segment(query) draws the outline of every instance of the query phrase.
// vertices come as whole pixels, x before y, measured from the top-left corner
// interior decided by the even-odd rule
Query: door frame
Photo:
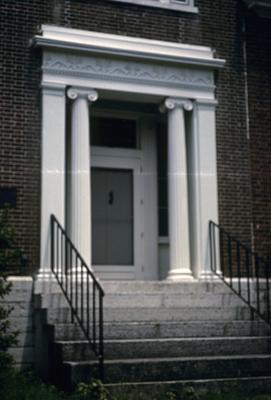
[[[96,168],[132,170],[133,174],[133,204],[134,222],[133,227],[134,265],[130,266],[120,265],[92,265],[95,272],[101,279],[120,280],[138,280],[143,279],[143,273],[142,269],[143,261],[144,223],[144,198],[144,186],[141,178],[142,162],[142,151],[135,149],[126,149],[92,146],[91,149],[90,168]]]

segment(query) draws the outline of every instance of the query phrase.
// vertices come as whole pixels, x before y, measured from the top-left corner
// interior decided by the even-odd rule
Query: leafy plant
[[[6,208],[0,210],[0,298],[1,302],[11,291],[12,285],[7,279],[7,272],[12,266],[20,264],[21,258],[21,253],[15,242],[15,232],[9,223],[9,210],[7,206]],[[8,319],[12,310],[12,307],[4,306],[2,302],[0,305],[0,369],[1,373],[5,368],[11,367],[13,360],[7,350],[18,341],[16,339],[18,332],[12,331],[9,319]]]
[[[78,386],[77,390],[77,394],[78,394],[80,399],[89,400],[108,400],[108,395],[109,395],[107,390],[103,384],[100,380],[93,380],[89,383],[80,383]]]
[[[164,400],[177,400],[176,394],[172,392],[167,392],[166,395],[166,399]]]

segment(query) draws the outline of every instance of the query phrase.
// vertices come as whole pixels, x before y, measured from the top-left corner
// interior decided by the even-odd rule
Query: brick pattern
[[[199,15],[112,2],[105,0],[35,0],[0,0],[0,74],[2,81],[0,96],[1,143],[0,152],[0,186],[18,187],[18,204],[12,215],[18,234],[19,242],[29,261],[28,265],[29,271],[35,272],[39,262],[40,175],[41,116],[39,91],[41,56],[40,52],[29,48],[28,43],[40,24],[47,23],[88,30],[192,44],[210,46],[216,50],[218,56],[227,60],[226,68],[217,75],[217,96],[219,103],[217,114],[218,186],[219,194],[219,208],[220,222],[237,237],[249,244],[251,240],[251,224],[252,220],[261,227],[256,232],[255,243],[261,242],[260,250],[266,253],[266,249],[270,244],[270,217],[268,223],[266,216],[270,215],[268,173],[262,174],[262,171],[270,171],[268,149],[270,145],[270,137],[267,126],[270,121],[270,76],[267,72],[269,60],[265,58],[263,63],[257,60],[258,50],[264,58],[270,46],[270,39],[267,35],[259,50],[262,30],[255,37],[251,37],[259,27],[250,19],[250,59],[251,67],[249,80],[251,113],[255,112],[251,122],[252,141],[247,140],[246,129],[245,88],[243,50],[242,19],[244,12],[239,2],[232,0],[221,2],[214,0],[198,0],[195,5],[199,7]],[[258,99],[259,93],[264,93],[264,102],[259,103]],[[258,72],[264,72],[260,79]],[[252,168],[252,180],[250,174]]]
[[[270,160],[271,150],[271,137],[270,132],[271,118],[271,31],[270,20],[257,18],[253,13],[248,13],[246,20],[248,67],[249,109],[250,126],[251,172],[251,178],[253,209],[254,243],[256,251],[265,256],[271,259],[271,164]]]

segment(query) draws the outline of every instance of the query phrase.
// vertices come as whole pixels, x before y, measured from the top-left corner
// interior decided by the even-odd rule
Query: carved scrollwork
[[[187,99],[176,98],[172,98],[168,97],[170,98],[166,98],[164,102],[160,107],[160,111],[162,112],[166,112],[168,110],[172,110],[177,107],[182,108],[186,111],[192,111],[193,109],[193,103],[191,100]]]
[[[76,100],[79,97],[83,97],[87,98],[90,102],[95,102],[98,98],[98,94],[96,90],[92,89],[88,89],[73,87],[72,87],[67,90],[67,97],[72,100]]]

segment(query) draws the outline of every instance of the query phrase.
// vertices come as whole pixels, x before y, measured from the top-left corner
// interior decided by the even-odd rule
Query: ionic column
[[[182,99],[169,98],[165,100],[164,107],[168,112],[168,201],[169,223],[169,265],[168,280],[189,280],[193,279],[191,269],[190,256],[189,223],[188,192],[186,150],[185,127],[184,111],[191,111],[193,106],[191,101]]]
[[[70,193],[69,206],[70,211],[69,220],[69,228],[72,241],[78,249],[84,260],[86,261],[87,265],[91,267],[91,204],[90,159],[90,149],[89,110],[89,104],[97,100],[98,96],[97,91],[78,88],[70,88],[67,93],[68,97],[72,100],[71,120],[70,161],[70,176],[69,189]]]

